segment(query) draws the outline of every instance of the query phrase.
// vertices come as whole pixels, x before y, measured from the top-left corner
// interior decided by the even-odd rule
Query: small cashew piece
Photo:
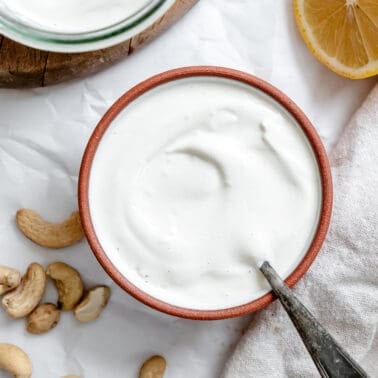
[[[16,270],[15,269],[4,266],[0,266],[0,295],[1,295],[15,288],[19,285],[21,281],[21,277],[20,273]]]
[[[69,218],[61,223],[51,223],[44,220],[39,214],[32,210],[28,209],[19,209],[16,215],[16,220],[18,227],[25,236],[37,244],[45,247],[58,249],[59,248],[63,248],[71,245],[79,241],[83,238],[84,234],[80,219],[80,216],[78,211],[72,213]]]
[[[5,370],[15,378],[30,378],[32,373],[32,364],[27,354],[17,346],[10,344],[0,344],[0,368]]]
[[[140,378],[163,378],[165,370],[166,370],[166,360],[161,356],[157,356],[157,355],[150,358],[144,362],[140,370],[139,377]]]
[[[10,317],[15,318],[21,318],[26,316],[34,310],[40,302],[45,291],[46,283],[46,275],[43,267],[37,263],[31,263],[21,281],[21,284],[16,289],[5,295],[2,299],[2,306]]]
[[[58,303],[58,307],[64,311],[68,311],[73,309],[78,303],[83,296],[84,286],[82,282],[80,274],[77,270],[70,266],[62,262],[56,262],[49,265],[46,272],[47,276],[54,280],[56,286],[59,294]]]
[[[47,332],[55,327],[58,323],[60,319],[60,311],[55,304],[47,303],[38,306],[29,316],[27,322],[27,332],[34,334],[39,334]]]
[[[75,318],[81,322],[90,322],[97,319],[100,315],[103,309],[107,305],[110,295],[110,288],[106,286],[100,286],[90,289],[82,301],[78,304],[74,310],[74,314]]]

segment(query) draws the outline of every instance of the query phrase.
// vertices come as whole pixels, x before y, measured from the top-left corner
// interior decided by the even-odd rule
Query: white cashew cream
[[[286,277],[294,270],[307,251],[317,227],[322,199],[320,174],[314,153],[302,129],[284,108],[265,94],[247,85],[230,79],[206,77],[197,77],[176,80],[159,86],[136,99],[120,113],[106,132],[95,155],[90,176],[89,193],[90,214],[99,241],[113,263],[126,278],[143,291],[170,304],[191,309],[210,310],[222,309],[244,304],[256,299],[271,290],[257,268],[261,260],[268,259],[282,277]]]
[[[107,27],[123,20],[133,15],[151,2],[151,0],[58,0],[0,0],[0,7],[7,7],[16,15],[34,25],[50,31],[58,32],[77,33],[98,30]]]

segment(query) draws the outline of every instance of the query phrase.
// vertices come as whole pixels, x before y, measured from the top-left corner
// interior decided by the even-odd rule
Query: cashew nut
[[[18,227],[25,236],[37,244],[49,248],[63,248],[71,245],[81,240],[84,235],[80,219],[80,216],[78,211],[72,213],[68,219],[61,223],[51,223],[44,220],[35,211],[28,209],[20,209],[16,215],[16,220]]]
[[[31,263],[21,281],[21,284],[13,291],[5,295],[2,299],[2,306],[10,317],[15,318],[21,318],[26,316],[34,310],[41,300],[45,290],[46,282],[46,275],[42,266],[37,263]]]
[[[161,356],[153,356],[144,362],[140,370],[139,377],[140,378],[163,378],[165,370],[166,370],[166,360]]]
[[[47,332],[55,327],[58,323],[60,319],[60,311],[55,304],[47,303],[38,306],[29,316],[27,322],[27,332],[34,334],[39,334]]]
[[[89,322],[97,319],[100,315],[103,309],[107,305],[110,295],[110,288],[106,286],[99,286],[89,290],[89,291],[81,302],[75,307],[74,314],[75,318],[81,322]]]
[[[52,279],[53,279],[58,290],[59,296],[58,303],[58,307],[64,311],[68,311],[73,309],[78,303],[83,296],[84,286],[81,279],[80,273],[72,267],[62,262],[56,262],[49,265],[47,269],[46,274]]]
[[[15,378],[30,378],[32,373],[32,365],[30,360],[27,354],[17,346],[10,344],[0,344],[0,368],[5,370]]]
[[[19,272],[17,270],[4,266],[0,266],[0,295],[1,295],[15,288],[19,285],[21,280],[21,276]]]

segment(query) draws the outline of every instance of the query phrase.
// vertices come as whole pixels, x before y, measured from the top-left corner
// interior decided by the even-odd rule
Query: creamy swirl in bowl
[[[199,310],[218,310],[248,303],[268,292],[269,288],[254,265],[251,255],[267,256],[280,274],[285,277],[293,271],[307,252],[317,229],[322,201],[321,181],[318,164],[313,150],[302,129],[288,111],[264,93],[250,86],[232,79],[203,76],[173,80],[146,92],[130,103],[113,121],[99,143],[92,164],[88,191],[91,220],[101,246],[118,271],[143,292],[172,305]]]

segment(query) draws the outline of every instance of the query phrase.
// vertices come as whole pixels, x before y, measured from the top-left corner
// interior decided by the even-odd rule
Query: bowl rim
[[[148,0],[150,1],[137,11],[121,20],[110,25],[94,30],[79,32],[69,32],[51,31],[28,25],[0,11],[0,33],[15,41],[30,47],[47,51],[66,53],[87,52],[109,47],[125,41],[144,31],[156,21],[175,4],[175,0]]]
[[[270,292],[248,303],[234,307],[216,310],[199,310],[180,307],[162,301],[141,290],[119,272],[105,252],[97,238],[95,230],[91,220],[88,194],[91,166],[98,146],[103,136],[112,122],[124,108],[134,100],[146,92],[162,84],[178,79],[202,76],[221,77],[245,83],[266,94],[286,109],[294,118],[305,134],[312,147],[318,166],[321,180],[322,200],[318,225],[311,244],[304,257],[285,281],[288,286],[292,287],[300,280],[310,267],[317,255],[325,239],[329,226],[332,212],[333,194],[331,171],[326,151],[316,130],[308,118],[292,100],[274,86],[257,77],[241,71],[217,66],[190,66],[170,70],[153,76],[138,84],[124,94],[112,105],[99,122],[89,140],[84,153],[80,169],[78,190],[79,208],[84,231],[90,246],[96,258],[111,278],[123,289],[136,299],[154,309],[178,317],[199,320],[216,320],[240,316],[257,311],[265,307],[275,299],[274,293]]]

